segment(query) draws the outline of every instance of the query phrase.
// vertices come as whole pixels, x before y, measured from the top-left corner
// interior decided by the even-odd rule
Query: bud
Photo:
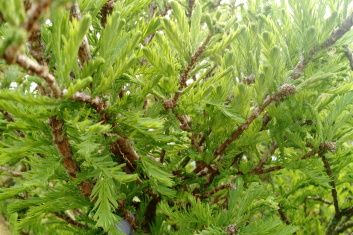
[[[321,143],[319,148],[321,152],[322,151],[328,151],[334,153],[336,151],[337,147],[335,142],[326,141],[322,143]]]
[[[285,83],[284,85],[283,83],[283,85],[279,87],[278,92],[278,93],[281,97],[285,97],[286,96],[295,94],[296,90],[296,87],[292,84]]]
[[[228,235],[235,235],[239,232],[238,231],[236,228],[236,224],[231,224],[222,230],[226,231]]]
[[[170,109],[174,109],[175,108],[174,101],[173,99],[165,99],[163,102],[163,106],[166,110]]]

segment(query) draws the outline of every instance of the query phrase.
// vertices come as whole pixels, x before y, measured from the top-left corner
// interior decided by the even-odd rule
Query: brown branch
[[[304,160],[326,151],[334,152],[336,149],[336,145],[332,142],[325,141],[321,144],[320,145],[319,150],[312,150],[300,158],[299,160]],[[274,166],[272,167],[267,168],[256,170],[257,171],[252,170],[249,174],[257,174],[255,175],[265,174],[270,172],[277,171],[285,168],[281,166]]]
[[[45,50],[45,46],[42,41],[41,32],[38,28],[37,30],[33,30],[28,39],[28,46],[29,50],[28,52],[40,65],[44,65],[48,64],[48,59],[44,57]]]
[[[91,230],[92,229],[88,226],[78,222],[69,217],[67,217],[57,212],[52,212],[52,214],[59,218],[63,220],[67,223],[77,227],[83,228],[87,230]]]
[[[263,112],[265,108],[273,102],[277,101],[281,99],[286,96],[291,95],[295,93],[295,86],[290,84],[283,84],[279,89],[277,93],[274,93],[267,96],[264,100],[261,106],[256,107],[253,112],[248,118],[245,123],[241,124],[233,133],[231,137],[227,139],[224,143],[219,146],[214,153],[215,158],[216,157],[224,153],[228,146],[241,136],[241,135],[258,116]]]
[[[333,31],[330,35],[328,39],[318,47],[316,48],[311,49],[306,59],[304,61],[304,57],[302,55],[296,66],[293,70],[294,74],[289,77],[289,80],[292,79],[294,80],[299,78],[303,73],[306,66],[312,59],[315,54],[319,51],[323,49],[327,48],[331,46],[341,38],[346,33],[352,28],[353,24],[353,12],[352,14],[342,21],[341,26]]]
[[[5,168],[7,167],[0,166],[0,170],[7,173],[7,174],[11,175],[15,177],[21,177],[22,175],[22,173],[21,172],[13,171],[9,169]]]
[[[203,200],[210,197],[214,194],[215,194],[224,189],[231,188],[229,189],[235,190],[235,186],[231,184],[225,184],[223,185],[222,185],[218,187],[217,187],[211,191],[208,192],[200,196],[201,195],[194,195],[198,198],[202,200]]]
[[[353,70],[353,54],[351,50],[348,45],[346,45],[342,46],[346,49],[346,53],[345,53],[347,58],[348,58],[350,65],[351,70]]]
[[[101,24],[104,28],[105,27],[107,20],[107,16],[111,14],[114,8],[115,2],[114,0],[108,0],[103,6],[101,10],[100,9],[101,20]]]
[[[78,55],[80,62],[81,67],[84,63],[86,63],[92,59],[91,53],[89,47],[87,36],[85,35],[81,44],[79,48]],[[70,16],[80,21],[82,17],[79,7],[78,2],[76,1],[74,1],[70,10]]]
[[[29,34],[34,30],[36,29],[36,24],[42,14],[42,12],[46,10],[50,5],[50,0],[39,0],[37,1],[31,5],[31,7],[28,12],[26,21],[25,22],[22,26]]]
[[[281,204],[277,205],[279,206],[278,211],[280,215],[282,221],[286,223],[288,225],[292,224],[291,223],[288,218],[284,212],[281,207],[283,206]]]
[[[278,146],[277,145],[275,142],[272,142],[270,148],[268,152],[266,152],[266,153],[260,161],[254,168],[254,169],[249,172],[249,174],[256,174],[258,171],[259,173],[267,161],[270,156],[274,153]]]
[[[331,205],[334,203],[323,198],[319,197],[308,196],[306,199],[316,200],[322,202],[326,204]]]
[[[124,217],[130,224],[132,228],[133,228],[136,232],[138,228],[135,221],[134,217],[133,217],[131,212],[125,209],[122,209],[122,214],[123,212]]]
[[[213,9],[218,7],[219,5],[220,7],[221,0],[219,0],[216,2],[211,4],[211,8],[213,8]]]
[[[3,56],[3,57],[9,64],[16,63],[20,66],[27,70],[28,72],[33,73],[44,79],[52,90],[56,97],[62,97],[62,92],[56,81],[55,77],[51,74],[49,72],[48,68],[39,64],[38,62],[32,60],[23,54],[18,52],[18,47],[14,45],[8,47]],[[32,36],[32,31],[36,28],[35,26],[43,11],[44,11],[48,8],[50,4],[50,0],[38,0],[35,4],[34,2],[28,12],[26,22],[21,26],[26,30],[30,36],[29,38],[33,37]]]
[[[73,153],[66,134],[63,132],[64,123],[62,120],[58,120],[56,116],[54,116],[49,119],[49,124],[51,127],[53,135],[53,141],[55,145],[60,156],[64,158],[63,164],[65,167],[68,173],[72,178],[76,178],[78,173],[80,172],[80,169],[76,162],[73,158]],[[82,194],[90,198],[91,193],[93,188],[93,184],[90,181],[86,180],[78,184]]]
[[[160,162],[163,164],[166,152],[163,148],[161,151],[160,160]]]
[[[344,215],[345,216],[349,218],[353,216],[353,207],[347,207],[349,208],[345,208],[339,211],[339,213],[336,213],[331,220],[326,231],[326,235],[337,235],[339,234],[337,230],[338,228],[338,224]]]
[[[14,120],[10,114],[6,111],[4,110],[0,110],[0,111],[4,116],[8,122],[14,122]],[[14,131],[17,135],[23,138],[25,137],[25,134],[21,131]]]
[[[150,16],[153,17],[154,17],[156,8],[157,7],[155,3],[156,2],[154,2],[149,5]],[[162,17],[166,15],[169,9],[170,11],[171,7],[171,6],[169,2],[167,2],[165,10],[161,12],[158,16]],[[146,45],[151,42],[155,35],[155,33],[150,34],[152,35],[147,36],[144,40],[143,46],[144,45]],[[146,58],[144,57],[141,63],[144,64],[147,62]]]
[[[265,130],[265,129],[268,124],[272,119],[267,113],[265,113],[262,118],[263,118],[262,127],[261,126],[261,131]]]
[[[170,2],[167,2],[166,4],[166,8],[158,15],[162,17],[167,15],[168,11],[171,9],[171,5]]]
[[[207,43],[210,41],[211,35],[208,35],[205,40],[202,44],[203,45],[199,46],[195,53],[192,57],[186,69],[182,72],[180,81],[179,86],[179,91],[175,93],[173,100],[174,106],[175,106],[180,97],[181,93],[180,91],[181,91],[186,87],[186,83],[188,79],[189,75],[189,74],[194,67],[195,67],[197,59],[201,56],[200,55],[205,51]]]
[[[255,173],[257,174],[257,175],[269,173],[275,171],[277,171],[285,168],[281,166],[274,166],[272,167],[262,169]]]
[[[59,98],[62,97],[62,91],[60,87],[58,85],[55,78],[49,71],[48,67],[40,65],[38,62],[32,60],[25,55],[23,54],[18,53],[16,49],[11,46],[6,50],[6,51],[3,56],[3,57],[8,63],[12,63],[13,61],[19,65],[21,67],[25,69],[30,73],[33,73],[40,77],[44,79],[54,93],[54,96]]]
[[[352,227],[353,227],[353,221],[349,221],[339,226],[334,230],[333,234],[338,234],[342,233],[346,230]]]
[[[323,155],[325,154],[320,154],[321,156],[321,158],[324,164],[325,169],[327,174],[330,178],[331,179],[329,183],[330,184],[332,188],[331,189],[331,193],[333,198],[333,202],[335,210],[335,212],[337,215],[340,211],[338,202],[338,198],[337,194],[336,185],[334,179],[334,178],[330,164],[327,159],[327,156]]]
[[[351,29],[353,25],[353,13],[351,13],[347,18],[342,21],[341,26],[333,31],[328,39],[315,50],[314,48],[311,53],[311,54],[315,54],[318,51],[331,46],[337,41],[341,38],[342,38],[344,34],[351,30]],[[311,59],[310,56],[309,58]]]
[[[188,14],[187,14],[189,18],[191,18],[193,11],[194,3],[195,5],[195,0],[188,0],[188,5],[189,9]]]
[[[32,1],[30,0],[23,0],[24,8],[25,6],[25,11],[27,11],[31,8],[32,4]]]
[[[77,101],[90,104],[99,112],[97,113],[102,113],[106,107],[107,107],[108,103],[104,102],[105,101],[101,98],[97,96],[98,97],[93,98],[89,95],[83,92],[75,92],[70,98],[70,100]],[[67,92],[67,91],[66,88],[63,92],[64,96]]]

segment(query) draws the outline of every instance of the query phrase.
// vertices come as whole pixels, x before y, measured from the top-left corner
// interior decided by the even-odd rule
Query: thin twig
[[[89,47],[87,36],[85,35],[81,44],[79,48],[78,55],[81,67],[84,63],[86,63],[92,59],[91,53]],[[81,12],[80,11],[79,6],[77,1],[74,1],[71,8],[70,12],[70,16],[77,19],[78,21],[81,20],[82,16]]]
[[[338,234],[342,233],[346,230],[352,227],[353,227],[353,221],[349,221],[339,226],[335,229],[334,234]]]
[[[14,120],[10,114],[6,111],[4,110],[0,110],[0,111],[5,117],[8,122],[14,122]],[[14,131],[17,135],[23,138],[25,137],[25,134],[21,131],[16,131],[18,130]]]
[[[188,0],[189,11],[188,12],[188,17],[191,18],[193,12],[193,8],[195,3],[195,0]]]
[[[327,200],[321,197],[318,197],[308,196],[306,199],[316,200],[322,202],[326,204],[331,205],[334,203],[332,202]]]
[[[333,202],[335,210],[335,212],[337,215],[340,211],[338,202],[338,198],[337,193],[336,186],[330,164],[327,159],[327,156],[323,155],[325,154],[320,154],[321,156],[321,158],[324,164],[325,169],[327,174],[330,178],[330,180],[329,184],[330,184],[332,188],[331,189],[331,193],[333,198]]]
[[[91,230],[92,229],[88,226],[78,222],[69,217],[67,217],[57,212],[52,212],[52,214],[53,214],[57,217],[63,220],[69,224],[70,224],[77,227],[83,228],[87,230]]]
[[[220,6],[221,0],[219,0],[216,2],[211,4],[211,8],[215,9],[216,8],[219,6]]]
[[[8,63],[12,63],[13,59],[19,66],[27,70],[28,72],[33,73],[42,78],[45,80],[53,92],[55,97],[59,97],[58,98],[62,97],[62,91],[58,84],[57,83],[55,78],[49,71],[48,67],[40,65],[39,63],[31,59],[25,55],[17,52],[17,50],[12,47],[11,47],[6,50],[6,51],[3,57]]]
[[[335,214],[331,220],[326,231],[326,235],[337,235],[339,234],[337,230],[338,225],[343,216],[349,217],[350,218],[353,214],[353,207],[347,207],[349,208],[345,208],[339,211],[339,213],[335,213]]]
[[[231,188],[229,189],[235,190],[235,186],[231,184],[226,184],[222,185],[218,187],[217,187],[211,191],[208,192],[200,196],[201,195],[196,195],[196,197],[201,198],[199,199],[203,200],[210,197],[214,194],[215,194],[224,189]]]
[[[46,10],[50,5],[50,0],[39,0],[37,1],[31,5],[31,7],[28,12],[26,21],[25,22],[22,26],[29,34],[34,30],[36,29],[36,24],[42,14],[42,12]]]
[[[101,24],[104,28],[105,27],[107,20],[107,16],[112,13],[112,12],[114,8],[115,2],[114,0],[108,0],[103,6],[101,10],[100,9],[101,20]]]
[[[15,177],[21,177],[22,175],[22,173],[21,172],[13,171],[9,169],[5,168],[7,167],[0,166],[0,170],[7,173],[7,174],[11,175]]]
[[[348,45],[346,45],[342,46],[346,49],[346,53],[345,53],[347,58],[348,58],[350,65],[351,70],[353,70],[353,54],[351,50]]]
[[[215,158],[216,157],[222,154],[230,144],[234,142],[235,140],[241,136],[241,135],[258,116],[264,111],[267,106],[274,102],[282,100],[286,96],[295,94],[296,90],[296,88],[294,85],[285,83],[286,84],[284,84],[278,88],[278,92],[268,95],[264,100],[261,106],[256,107],[253,112],[248,118],[245,123],[241,124],[233,133],[231,137],[232,138],[227,139],[223,144],[218,147],[214,153]]]
[[[353,12],[352,14],[342,21],[341,26],[333,31],[332,32],[329,37],[326,41],[316,48],[311,49],[306,59],[305,60],[303,56],[302,55],[299,61],[293,70],[294,74],[289,77],[289,80],[294,80],[299,78],[303,73],[306,66],[312,59],[317,52],[323,49],[327,48],[331,46],[337,41],[346,33],[352,28],[353,24]]]
[[[160,161],[163,165],[164,159],[166,152],[163,148],[161,151],[160,160]]]
[[[266,152],[266,153],[260,161],[254,168],[253,170],[248,173],[251,174],[257,174],[255,173],[261,171],[261,170],[267,161],[270,156],[274,153],[278,146],[277,145],[275,142],[272,142],[270,148],[268,152]]]
[[[186,87],[186,83],[188,79],[189,75],[189,74],[196,64],[196,62],[200,56],[205,50],[208,43],[210,41],[211,35],[208,35],[205,40],[202,44],[203,45],[199,46],[195,53],[192,57],[186,69],[182,72],[180,81],[179,86],[179,92],[176,92],[173,99],[174,105],[176,104],[179,99],[181,94],[180,91],[184,89]]]
[[[288,218],[284,212],[281,207],[283,206],[280,204],[277,206],[279,207],[278,210],[279,213],[282,221],[286,223],[288,225],[292,224],[291,223]]]

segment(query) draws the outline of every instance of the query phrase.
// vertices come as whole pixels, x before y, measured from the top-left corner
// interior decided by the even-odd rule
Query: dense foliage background
[[[353,222],[353,172],[352,155],[353,125],[352,115],[353,87],[353,58],[351,49],[353,17],[349,0],[261,0],[241,1],[191,0],[174,1],[158,0],[51,0],[0,0],[0,112],[0,211],[2,223],[14,234],[127,234],[161,234],[339,234],[352,232]]]

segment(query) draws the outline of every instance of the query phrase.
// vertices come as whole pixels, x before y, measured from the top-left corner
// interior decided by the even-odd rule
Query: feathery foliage
[[[353,39],[353,8],[349,0],[264,0],[242,1],[192,0],[173,1],[161,0],[0,0],[0,216],[6,221],[11,234],[203,234],[337,234],[352,231],[353,135],[353,55],[351,50]]]

